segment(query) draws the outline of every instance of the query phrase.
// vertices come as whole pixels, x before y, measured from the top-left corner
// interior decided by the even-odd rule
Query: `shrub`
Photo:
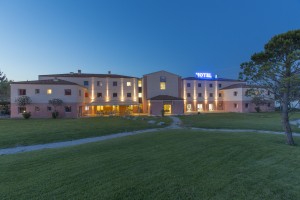
[[[259,112],[261,111],[260,107],[255,107],[256,112],[260,113]]]
[[[29,119],[31,116],[31,112],[23,112],[22,115],[24,118],[25,119]]]
[[[58,111],[54,111],[53,113],[52,111],[52,118],[55,119],[58,117],[59,113]]]

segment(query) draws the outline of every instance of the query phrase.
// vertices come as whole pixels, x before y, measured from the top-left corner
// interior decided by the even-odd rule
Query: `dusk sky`
[[[300,28],[300,0],[200,0],[196,1],[188,0],[177,1],[173,0],[109,0],[105,1],[45,0],[0,0],[0,70],[4,72],[8,78],[17,81],[37,79],[39,74],[47,74],[76,72],[79,68],[84,73],[106,73],[111,70],[112,73],[140,77],[145,74],[160,70],[165,70],[185,77],[194,76],[194,72],[210,72],[224,78],[237,78],[241,62],[249,61],[251,54],[262,50],[265,43],[274,35]]]

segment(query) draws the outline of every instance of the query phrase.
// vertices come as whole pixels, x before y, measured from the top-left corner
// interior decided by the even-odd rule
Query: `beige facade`
[[[245,83],[237,80],[217,78],[202,78],[190,77],[182,79],[181,76],[165,71],[160,71],[144,75],[143,78],[134,77],[112,74],[89,74],[78,72],[79,73],[40,75],[38,81],[31,81],[15,82],[11,84],[11,117],[21,117],[21,111],[24,110],[19,108],[15,101],[18,97],[26,95],[31,98],[32,104],[27,106],[26,110],[31,112],[33,117],[47,117],[51,116],[51,111],[48,103],[50,99],[57,98],[62,100],[64,104],[60,109],[61,117],[79,117],[85,115],[107,115],[141,113],[152,115],[159,115],[163,112],[166,114],[179,114],[201,112],[255,112],[255,107],[251,102],[251,97],[244,95],[248,89]],[[270,101],[270,103],[261,107],[261,111],[270,111],[274,110],[274,102]],[[19,91],[26,91],[25,94]]]

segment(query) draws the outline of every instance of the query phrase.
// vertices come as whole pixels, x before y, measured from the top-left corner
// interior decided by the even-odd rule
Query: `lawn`
[[[284,136],[267,134],[229,133],[209,133],[185,130],[173,130],[137,135],[73,147],[53,150],[47,150],[4,156],[0,156],[0,199],[120,199],[124,200],[147,199],[151,200],[198,199],[247,199],[251,200],[272,199],[300,199],[300,146],[292,147],[284,144]],[[296,137],[296,142],[300,143],[300,139]]]
[[[158,122],[162,121],[170,125],[171,119],[167,117],[162,118],[158,117],[138,117],[127,119],[129,118],[115,117],[98,117],[96,118],[67,119],[31,119],[27,120],[21,119],[4,119],[0,120],[0,125],[1,129],[0,134],[0,148],[12,147],[16,146],[38,144],[60,141],[64,141],[90,137],[106,135],[114,133],[160,127],[164,127],[153,124],[148,124],[149,119]]]
[[[280,114],[276,112],[270,113],[203,113],[199,115],[193,115],[179,116],[185,126],[188,127],[211,128],[215,128],[219,129],[223,128],[228,129],[247,129],[264,130],[279,131],[283,131],[280,118]],[[296,119],[300,119],[300,113],[295,113],[291,115],[291,120]],[[295,126],[292,126],[293,131],[300,133],[300,129]]]

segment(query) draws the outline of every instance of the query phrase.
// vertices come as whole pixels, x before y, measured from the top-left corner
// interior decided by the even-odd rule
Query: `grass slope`
[[[0,120],[0,125],[1,129],[0,134],[0,148],[10,147],[24,145],[39,144],[60,141],[65,141],[83,138],[106,135],[114,133],[160,127],[155,124],[150,124],[146,122],[149,120],[154,120],[158,122],[163,121],[170,125],[171,119],[169,118],[141,117],[137,117],[136,120],[121,118],[123,117],[98,117],[96,118],[66,119],[31,119],[27,120],[21,119],[17,120],[13,119]]]
[[[300,146],[293,147],[283,144],[284,136],[236,133],[208,133],[196,131],[177,130],[143,134],[69,148],[41,151],[0,157],[0,199],[121,199],[129,200],[142,199],[160,199],[164,200],[173,199],[252,199],[300,199]],[[300,142],[298,137],[295,142]]]
[[[192,115],[180,116],[180,118],[183,122],[184,126],[191,127],[208,128],[212,128],[243,129],[267,130],[276,131],[283,131],[281,123],[280,114],[276,112],[270,113],[205,113],[198,115]],[[294,113],[291,117],[291,119],[300,119],[300,113]],[[295,126],[292,126],[294,132],[300,132],[300,129]]]

